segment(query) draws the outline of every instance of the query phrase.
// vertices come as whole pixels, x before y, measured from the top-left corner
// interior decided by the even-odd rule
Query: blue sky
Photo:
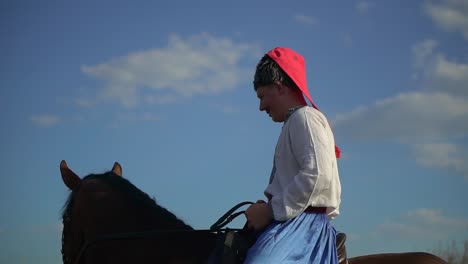
[[[303,54],[307,63],[308,84],[315,102],[328,117],[334,128],[336,140],[344,153],[339,165],[343,191],[341,214],[333,223],[337,229],[348,234],[348,256],[355,256],[380,252],[429,251],[447,243],[468,239],[468,210],[466,206],[468,179],[468,3],[464,0],[422,1],[349,1],[332,4],[318,1],[238,1],[221,4],[216,1],[19,1],[0,2],[1,63],[0,78],[0,163],[2,170],[0,189],[0,263],[60,263],[61,208],[69,192],[60,179],[59,163],[63,158],[79,175],[108,171],[115,160],[122,164],[125,177],[195,228],[204,230],[236,202],[261,199],[271,169],[273,152],[281,125],[273,123],[260,111],[251,83],[256,63],[266,51],[276,46],[288,46]]]

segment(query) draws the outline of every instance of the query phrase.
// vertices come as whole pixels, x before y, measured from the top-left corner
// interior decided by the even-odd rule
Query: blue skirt
[[[276,221],[269,225],[263,233],[259,237],[256,242],[249,250],[244,264],[273,263],[293,263],[334,264],[338,264],[336,245],[336,230],[331,224],[326,214],[306,213],[302,213],[296,217],[285,222],[280,222]]]

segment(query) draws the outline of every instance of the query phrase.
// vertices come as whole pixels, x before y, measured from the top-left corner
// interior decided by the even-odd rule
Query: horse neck
[[[176,229],[187,230],[191,228],[166,209],[157,205],[151,200],[135,201],[128,197],[132,196],[121,191],[111,188],[107,185],[97,181],[91,182],[89,186],[83,185],[80,191],[81,202],[76,204],[81,212],[88,235],[104,233],[133,232],[147,230],[163,230]]]

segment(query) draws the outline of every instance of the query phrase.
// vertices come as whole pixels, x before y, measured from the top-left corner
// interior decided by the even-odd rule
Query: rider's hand
[[[269,205],[263,201],[256,201],[258,202],[252,205],[247,209],[245,213],[247,220],[248,228],[251,229],[257,230],[262,230],[266,228],[270,223],[273,219],[273,214],[271,209]]]

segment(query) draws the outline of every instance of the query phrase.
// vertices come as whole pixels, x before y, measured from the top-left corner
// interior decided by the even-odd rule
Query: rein
[[[63,221],[62,244],[62,256],[64,264],[72,263],[73,264],[78,264],[87,249],[96,244],[109,241],[146,238],[153,238],[166,235],[183,234],[208,233],[217,234],[223,232],[244,230],[246,226],[242,229],[223,228],[239,216],[245,213],[245,211],[234,212],[243,206],[253,204],[253,202],[247,201],[236,205],[229,210],[222,216],[207,230],[157,230],[137,232],[133,232],[119,233],[100,236],[92,240],[86,242],[80,249],[74,262],[65,255],[64,248],[65,232],[68,231],[68,223],[72,220],[69,216],[65,214]]]
[[[236,205],[228,211],[210,227],[210,230],[220,230],[239,216],[245,213],[245,211],[240,211],[236,213],[233,213],[243,206],[248,205],[254,204],[255,203],[249,201],[245,201],[240,203]],[[229,229],[232,230],[234,229]]]

